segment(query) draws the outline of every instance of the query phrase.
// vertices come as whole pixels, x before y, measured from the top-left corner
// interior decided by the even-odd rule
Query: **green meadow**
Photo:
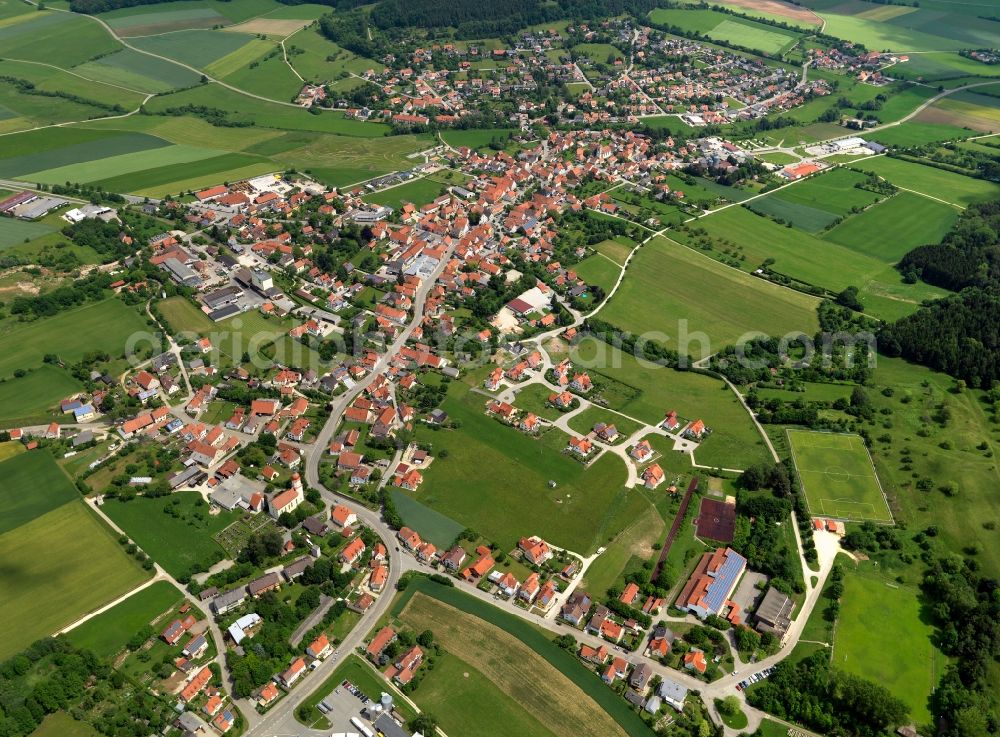
[[[27,173],[23,175],[31,181],[54,184],[66,182],[89,182],[173,164],[185,164],[223,155],[222,151],[178,144],[122,154],[91,161],[66,165],[50,169]]]
[[[158,581],[129,597],[108,610],[73,629],[65,637],[78,647],[87,649],[101,657],[109,657],[119,652],[134,634],[150,624],[181,601],[183,594],[169,581]]]
[[[918,591],[881,578],[870,564],[862,563],[855,568],[847,563],[839,616],[835,630],[832,660],[834,666],[878,683],[907,704],[911,716],[918,725],[931,722],[928,699],[944,667],[944,657],[935,649],[932,640],[934,630],[928,622]]]
[[[208,515],[208,507],[197,492],[180,492],[164,497],[151,498],[139,497],[125,502],[114,499],[106,501],[102,509],[119,526],[149,555],[175,577],[186,575],[197,569],[205,570],[224,556],[222,548],[211,538],[240,517],[238,513],[224,511],[214,515]]]
[[[0,556],[5,564],[0,577],[0,604],[6,625],[0,639],[0,657],[7,657],[37,639],[46,636],[131,589],[148,577],[135,560],[126,555],[113,534],[82,501],[74,499],[0,535]],[[14,490],[26,495],[37,489],[37,478],[29,478],[26,485]]]
[[[887,179],[898,187],[912,190],[929,197],[964,206],[1000,196],[1000,184],[979,179],[975,179],[932,167],[888,157],[880,157],[864,161],[863,169],[873,171]]]
[[[720,380],[695,372],[674,370],[645,362],[602,343],[587,340],[574,346],[570,354],[575,366],[587,370],[600,389],[599,393],[609,409],[617,411],[646,424],[655,425],[661,422],[670,410],[676,411],[683,420],[701,419],[713,431],[698,445],[694,459],[700,464],[712,467],[743,468],[767,459],[767,452],[763,439],[733,392]],[[685,467],[690,467],[689,459],[671,451],[670,455]],[[631,426],[624,420],[619,424],[624,433]],[[664,467],[672,461],[660,461]],[[519,393],[517,406],[521,406]]]
[[[652,331],[659,333],[657,340],[670,348],[688,352],[697,360],[733,342],[749,331],[767,331],[771,334],[783,334],[790,331],[814,332],[818,325],[815,311],[816,299],[767,282],[723,265],[704,255],[660,237],[654,239],[640,249],[633,260],[619,289],[598,314],[599,318],[638,335]],[[769,222],[735,206],[698,222],[707,225],[731,213],[745,213],[748,219]],[[678,340],[695,333],[691,340],[679,344]]]
[[[58,367],[46,364],[32,370],[25,376],[18,378],[9,378],[0,383],[0,424],[7,426],[18,426],[47,423],[59,419],[58,406],[59,402],[81,390],[83,386],[66,371]]]
[[[823,239],[837,243],[857,251],[890,263],[896,263],[904,255],[917,246],[939,242],[958,218],[959,211],[954,207],[907,192],[900,192],[861,213],[850,217],[823,235]]]
[[[417,428],[417,441],[430,444],[437,460],[425,474],[425,482],[417,492],[405,492],[425,505],[499,543],[503,549],[510,549],[522,535],[538,534],[554,544],[586,555],[618,530],[607,529],[616,501],[624,496],[625,467],[620,459],[608,454],[587,467],[564,454],[569,437],[555,429],[536,439],[503,425],[484,414],[485,396],[470,391],[467,385],[453,381],[442,408],[453,418],[463,422],[458,430],[431,431],[421,426]],[[485,468],[507,468],[504,474],[482,474]],[[478,490],[474,495],[467,492],[472,486]],[[441,457],[441,450],[448,450],[447,457]],[[556,488],[551,488],[548,481],[556,481]]]

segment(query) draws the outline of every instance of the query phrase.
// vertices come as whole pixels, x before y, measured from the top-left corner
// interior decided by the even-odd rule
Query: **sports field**
[[[945,658],[933,645],[934,628],[927,622],[922,610],[924,606],[917,590],[880,578],[871,563],[864,563],[856,568],[850,565],[846,567],[840,611],[833,640],[832,663],[835,667],[879,683],[908,705],[911,717],[918,724],[928,723],[931,718],[927,703],[929,695],[936,685],[945,664]]]
[[[893,518],[886,502],[867,449],[860,436],[788,429],[787,434],[793,458],[811,513],[817,516],[826,516],[849,520],[869,520],[877,522],[891,523]]]

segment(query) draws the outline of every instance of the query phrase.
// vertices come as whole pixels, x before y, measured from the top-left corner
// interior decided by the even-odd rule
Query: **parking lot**
[[[354,695],[345,687],[341,685],[323,699],[317,707],[320,711],[324,711],[334,733],[343,732],[356,732],[349,723],[352,717],[360,718],[367,724],[369,723],[361,714],[368,697],[360,698]]]

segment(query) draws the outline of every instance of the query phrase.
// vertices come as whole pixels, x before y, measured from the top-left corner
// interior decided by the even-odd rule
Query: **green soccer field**
[[[788,437],[794,462],[802,483],[811,514],[850,520],[869,520],[877,522],[892,523],[893,519],[883,494],[868,452],[860,436],[807,431],[788,430]]]

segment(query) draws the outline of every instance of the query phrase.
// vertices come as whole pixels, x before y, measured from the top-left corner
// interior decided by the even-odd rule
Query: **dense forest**
[[[907,253],[899,263],[898,268],[908,280],[921,279],[925,282],[951,290],[958,290],[971,286],[997,285],[1000,280],[1000,200],[970,206],[940,244],[921,246]]]
[[[418,27],[431,30],[453,28],[457,38],[468,39],[500,36],[515,32],[528,26],[569,18],[577,19],[600,18],[628,13],[644,15],[662,3],[655,0],[560,0],[556,2],[542,2],[538,0],[510,0],[503,2],[492,0],[452,0],[444,4],[438,0],[382,0],[367,15],[360,11],[327,15],[320,20],[321,32],[333,41],[358,54],[379,60],[394,50],[393,32],[407,27]],[[385,32],[385,37],[369,36],[368,22]],[[350,6],[350,0],[339,0],[341,9]]]
[[[990,382],[1000,379],[1000,295],[996,289],[970,288],[947,298],[935,301],[895,323],[885,326],[879,335],[879,351],[887,356],[900,356],[963,380],[973,387],[988,387]]]
[[[908,280],[920,278],[929,283],[960,292],[947,298],[929,303],[913,314],[883,327],[879,334],[879,351],[890,356],[900,356],[949,374],[974,386],[987,386],[1000,377],[1000,275],[1000,200],[969,206],[940,244],[921,246],[908,253],[898,266]]]

